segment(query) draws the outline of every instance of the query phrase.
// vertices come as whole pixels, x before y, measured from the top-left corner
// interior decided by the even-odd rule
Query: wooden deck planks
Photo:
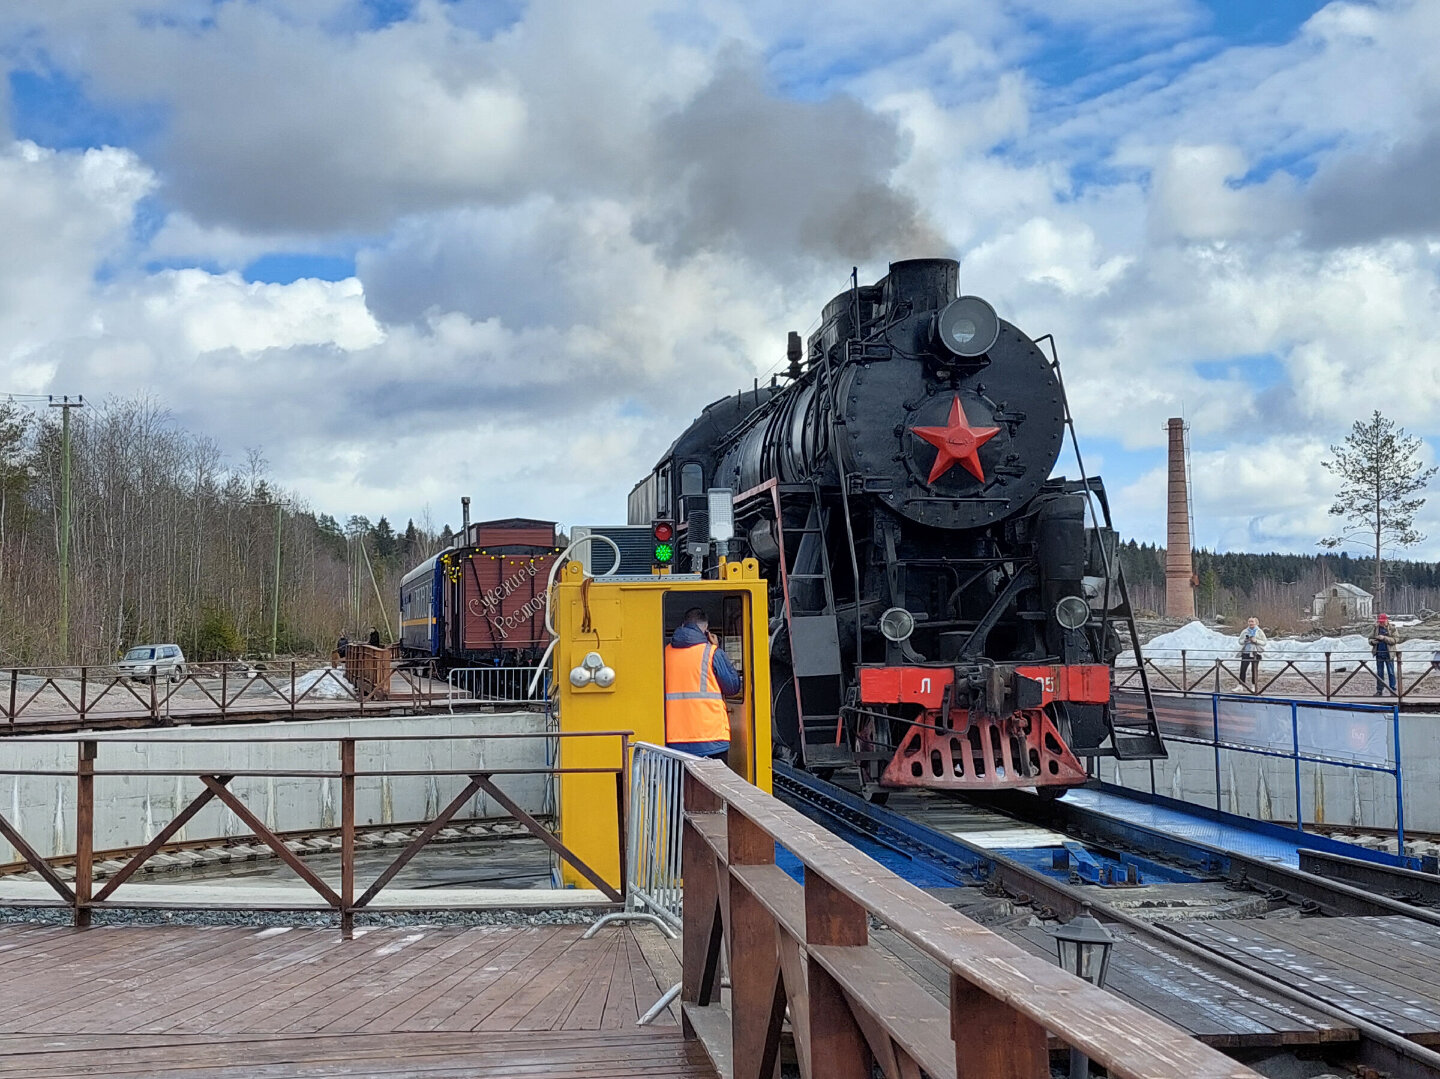
[[[342,943],[333,929],[260,930],[234,927],[103,927],[82,931],[0,925],[0,1079],[74,1079],[100,1071],[107,1076],[224,1079],[348,1075],[442,1079],[447,1076],[605,1079],[642,1074],[653,1079],[714,1079],[699,1045],[684,1040],[668,1012],[651,1027],[637,1028],[634,1020],[658,998],[675,956],[652,927],[612,927],[585,942],[580,926],[375,929]]]
[[[675,1027],[665,1031],[644,1031],[619,1034],[557,1035],[549,1032],[489,1036],[484,1039],[454,1034],[399,1034],[313,1038],[279,1037],[240,1039],[219,1044],[203,1037],[184,1041],[158,1037],[138,1043],[117,1038],[62,1049],[51,1046],[30,1046],[0,1055],[0,1074],[10,1079],[72,1079],[97,1074],[97,1064],[107,1077],[162,1077],[166,1079],[278,1079],[295,1076],[363,1076],[436,1079],[445,1077],[567,1079],[604,1079],[642,1075],[659,1079],[713,1079],[714,1075],[698,1044],[683,1041]]]
[[[1301,988],[1310,994],[1428,1046],[1440,1045],[1440,986],[1434,979],[1436,945],[1440,945],[1440,930],[1402,918],[1350,918],[1346,919],[1228,920],[1182,924],[1175,929],[1193,940],[1223,947],[1237,962]]]

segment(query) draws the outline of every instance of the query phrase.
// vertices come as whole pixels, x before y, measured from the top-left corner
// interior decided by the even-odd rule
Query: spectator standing
[[[372,647],[380,647],[381,643],[380,636],[377,629],[373,625],[370,629],[367,641],[367,644]]]
[[[1269,641],[1255,616],[1248,619],[1246,628],[1241,633],[1240,669],[1239,678],[1242,688],[1248,688],[1258,693],[1258,664]],[[1247,672],[1252,682],[1247,686]]]
[[[1388,681],[1389,689],[1393,694],[1396,690],[1396,674],[1394,658],[1400,642],[1400,635],[1390,624],[1387,614],[1382,613],[1377,616],[1376,630],[1369,640],[1375,660],[1376,688],[1376,695],[1381,696],[1385,690],[1384,681]]]

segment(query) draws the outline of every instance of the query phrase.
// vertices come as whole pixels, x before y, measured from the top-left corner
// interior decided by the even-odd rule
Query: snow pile
[[[312,670],[296,677],[295,684],[296,699],[303,696],[308,700],[337,700],[356,699],[358,695],[355,689],[345,678],[340,670],[326,667]]]
[[[1180,668],[1182,649],[1188,666],[1202,669],[1217,660],[1238,664],[1241,646],[1239,635],[1227,635],[1194,621],[1178,629],[1158,636],[1141,649],[1146,660],[1159,667]],[[1313,640],[1271,637],[1260,660],[1272,670],[1277,663],[1292,662],[1298,671],[1309,674],[1324,674],[1326,653],[1330,653],[1331,671],[1338,671],[1372,657],[1367,635],[1349,634],[1338,637],[1323,637]],[[1440,646],[1440,641],[1423,638],[1403,638],[1398,648],[1409,670],[1416,670],[1420,664],[1428,664]],[[1117,666],[1134,666],[1134,652],[1126,650],[1117,660]]]

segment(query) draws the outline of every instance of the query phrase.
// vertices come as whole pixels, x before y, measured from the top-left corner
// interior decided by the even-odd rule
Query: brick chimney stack
[[[1192,553],[1186,466],[1185,425],[1183,418],[1170,418],[1168,422],[1168,486],[1166,578],[1166,616],[1192,618],[1195,614]]]

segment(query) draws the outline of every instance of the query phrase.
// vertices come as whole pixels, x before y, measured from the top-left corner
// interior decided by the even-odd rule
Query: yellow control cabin
[[[740,694],[725,701],[731,724],[729,767],[767,792],[771,789],[771,733],[767,588],[754,558],[721,563],[719,580],[679,574],[588,578],[576,561],[564,566],[552,596],[552,620],[557,636],[553,664],[561,732],[632,730],[635,740],[665,745],[664,698],[664,647],[688,610],[699,606],[707,612],[710,627],[743,680]],[[612,885],[621,886],[618,815],[613,774],[561,774],[558,821],[562,843]],[[610,739],[559,739],[560,765],[566,768],[614,768],[616,747]],[[569,674],[595,652],[614,675],[574,686]],[[592,887],[577,871],[561,862],[562,881],[566,886]]]

